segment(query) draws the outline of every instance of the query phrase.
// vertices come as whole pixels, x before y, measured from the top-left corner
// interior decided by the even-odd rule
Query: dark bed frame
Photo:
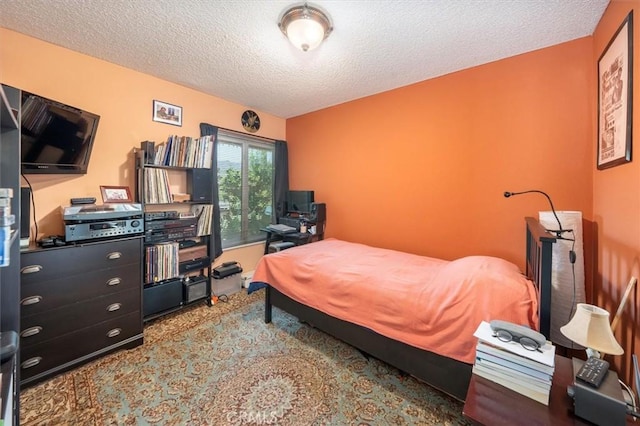
[[[398,369],[423,381],[437,389],[448,394],[461,401],[465,400],[468,387],[472,372],[472,365],[408,345],[381,335],[365,327],[341,320],[295,301],[272,287],[267,285],[265,296],[265,322],[270,323],[272,319],[272,307],[275,306],[295,316],[300,320],[349,344],[369,355],[385,362]],[[527,217],[526,256],[526,275],[535,282],[538,291],[539,305],[540,330],[548,339],[550,327],[551,267],[552,245],[557,239],[543,228],[536,219]]]

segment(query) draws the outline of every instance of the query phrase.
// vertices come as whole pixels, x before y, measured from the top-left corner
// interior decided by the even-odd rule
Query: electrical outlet
[[[248,288],[253,276],[253,271],[252,271],[242,274],[242,287],[244,288]]]

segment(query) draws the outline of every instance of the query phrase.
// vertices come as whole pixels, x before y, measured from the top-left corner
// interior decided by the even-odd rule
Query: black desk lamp
[[[562,238],[562,233],[567,232],[572,232],[569,230],[564,230],[560,221],[557,215],[553,204],[551,199],[548,194],[542,191],[538,190],[526,190],[528,191],[514,192],[507,192],[509,191],[504,192],[504,198],[508,198],[512,196],[529,193],[540,193],[546,197],[550,205],[553,214],[555,218],[558,223],[559,229],[557,230],[547,230],[556,234],[558,238]]]
[[[553,215],[558,223],[558,230],[546,230],[556,234],[557,239],[572,241],[575,243],[575,239],[562,237],[562,234],[566,232],[573,232],[572,228],[568,230],[563,229],[562,225],[557,215],[553,204],[551,199],[548,194],[542,191],[538,190],[526,190],[528,191],[514,192],[504,191],[504,197],[507,198],[517,195],[529,193],[538,193],[544,195],[547,199],[550,205]],[[569,252],[570,263],[574,264],[576,261],[576,254],[572,247],[572,249]]]

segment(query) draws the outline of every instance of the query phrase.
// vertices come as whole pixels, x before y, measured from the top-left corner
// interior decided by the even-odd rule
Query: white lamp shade
[[[574,317],[559,330],[569,339],[583,346],[606,354],[619,355],[624,353],[623,349],[616,340],[611,330],[609,318],[609,312],[597,306],[580,303],[578,303]]]
[[[319,46],[325,37],[325,30],[319,23],[311,19],[297,19],[299,20],[294,20],[287,26],[286,31],[287,37],[293,45],[304,51],[312,50]]]

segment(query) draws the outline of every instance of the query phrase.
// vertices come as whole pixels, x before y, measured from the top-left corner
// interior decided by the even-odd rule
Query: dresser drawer
[[[124,316],[64,335],[56,339],[50,340],[39,344],[21,348],[20,367],[21,380],[28,382],[30,378],[53,369],[63,370],[74,364],[79,364],[88,360],[88,356],[98,351],[103,352],[110,350],[112,346],[138,335],[142,336],[142,325],[140,311]]]
[[[130,264],[140,264],[141,246],[141,238],[122,240],[63,247],[22,253],[20,257],[21,265],[21,283],[25,284],[64,277],[78,279],[76,277],[88,272],[103,269],[114,268]]]
[[[73,279],[58,276],[56,279],[26,283],[21,281],[21,304],[20,309],[22,317],[28,316],[54,309],[58,309],[67,305],[80,302],[97,297],[136,288],[140,292],[141,282],[141,270],[139,264],[131,264],[116,268],[89,272]]]
[[[140,312],[141,300],[141,289],[135,288],[120,293],[116,293],[93,299],[81,303],[77,303],[61,308],[29,316],[21,315],[21,326],[20,341],[21,347],[25,347],[43,342],[77,330],[133,312]]]

